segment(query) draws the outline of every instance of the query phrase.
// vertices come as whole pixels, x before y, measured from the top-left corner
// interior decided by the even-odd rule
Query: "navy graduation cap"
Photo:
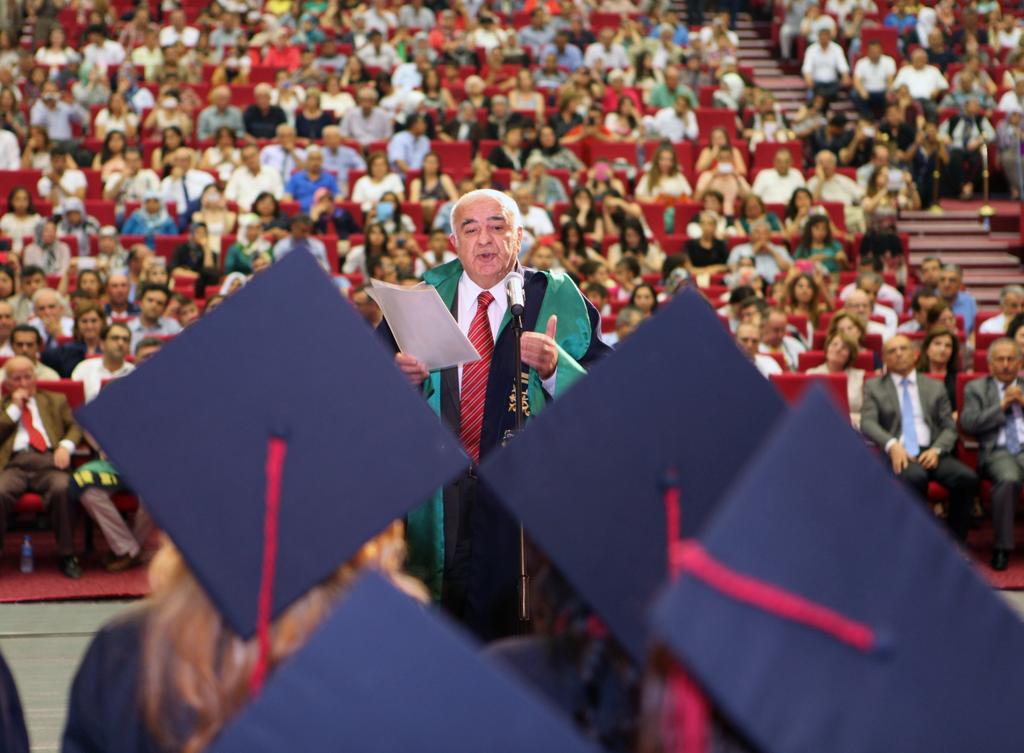
[[[7,753],[29,753],[29,741],[24,719],[22,708],[14,679],[2,654],[0,654],[0,751]]]
[[[1019,709],[1024,700],[1024,675],[1012,667],[1024,654],[1024,626],[965,560],[946,533],[870,454],[818,389],[780,427],[729,492],[698,541],[679,544],[672,559],[680,578],[658,601],[652,613],[653,630],[716,709],[762,753],[950,753],[1024,749]],[[666,730],[666,737],[695,734],[701,715],[689,715],[687,724]],[[665,750],[702,748],[667,744]]]
[[[247,640],[295,600],[356,553],[364,543],[425,498],[469,463],[456,441],[402,377],[372,331],[344,300],[308,253],[289,254],[177,339],[129,378],[112,383],[78,415],[183,554],[193,572],[234,631]]]
[[[244,708],[210,745],[208,753],[279,753],[283,751],[330,753],[343,749],[369,753],[485,753],[592,753],[596,750],[529,689],[479,653],[462,632],[373,573],[365,575],[353,585],[336,608],[297,654],[279,668],[258,699]]]
[[[521,436],[483,463],[480,474],[530,534],[634,658],[641,661],[646,648],[646,613],[658,587],[668,577],[665,483],[677,481],[682,510],[681,532],[694,536],[740,466],[759,445],[785,406],[778,394],[739,351],[706,300],[689,289],[676,296],[588,375],[535,419]]]

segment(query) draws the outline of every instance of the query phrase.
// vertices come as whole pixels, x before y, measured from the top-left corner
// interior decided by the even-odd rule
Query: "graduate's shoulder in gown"
[[[72,686],[62,746],[63,753],[162,753],[145,727],[141,703],[140,678],[142,635],[146,611],[141,607],[109,623],[96,634],[78,669]]]

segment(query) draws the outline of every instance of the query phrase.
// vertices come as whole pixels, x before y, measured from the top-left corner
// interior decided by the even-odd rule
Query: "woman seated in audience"
[[[785,301],[783,307],[788,314],[802,314],[808,318],[808,332],[799,334],[806,344],[810,344],[813,332],[818,329],[821,315],[830,309],[824,287],[814,275],[805,271],[800,271],[794,266],[786,285]]]
[[[218,173],[222,181],[227,181],[233,172],[241,163],[241,153],[236,143],[236,136],[229,127],[223,126],[217,129],[214,138],[214,144],[206,149],[203,153],[198,166],[202,170],[210,170]]]
[[[711,130],[709,146],[702,149],[695,166],[698,177],[695,189],[698,197],[708,190],[716,190],[723,195],[724,215],[730,218],[734,214],[736,200],[750,192],[750,187],[745,178],[746,168],[744,159],[739,149],[732,145],[727,132],[724,128],[719,127]]]
[[[1015,316],[1011,319],[1007,327],[1007,337],[1015,341],[1022,351],[1024,351],[1024,313]],[[3,292],[8,289],[13,290],[13,278],[9,285],[3,282],[2,277],[0,277],[0,299],[5,299],[10,296],[3,296]]]
[[[139,116],[130,110],[123,93],[115,91],[110,96],[107,106],[98,112],[94,122],[94,133],[96,138],[105,139],[108,133],[112,131],[121,131],[128,140],[133,140],[138,133]]]
[[[793,254],[793,260],[800,260],[805,259],[821,265],[832,274],[848,267],[848,259],[841,243],[832,237],[831,224],[827,215],[818,214],[809,218],[805,226],[800,241]]]
[[[716,232],[719,218],[712,212],[704,211],[699,214],[699,224],[701,232],[699,238],[691,238],[686,241],[684,248],[688,258],[688,271],[692,274],[702,274],[713,275],[728,271],[728,252],[725,242],[716,236]]]
[[[470,102],[477,111],[484,109],[489,109],[490,105],[489,99],[485,93],[486,87],[485,83],[481,77],[476,75],[471,75],[465,78],[464,87],[464,101]]]
[[[326,77],[324,92],[320,96],[320,104],[324,111],[329,112],[336,121],[340,121],[341,117],[356,104],[354,99],[350,93],[342,89],[341,78],[340,74],[332,73]]]
[[[46,171],[52,168],[51,155],[52,145],[48,133],[47,126],[33,125],[29,127],[27,140],[21,156],[21,168],[26,169]]]
[[[545,104],[544,95],[536,89],[533,74],[529,69],[524,67],[517,72],[515,80],[515,87],[508,93],[509,107],[514,112],[519,112],[542,121],[545,113]]]
[[[783,227],[782,222],[774,212],[768,212],[762,199],[755,194],[749,193],[740,203],[738,213],[733,225],[736,236],[749,237],[751,225],[760,222],[766,222],[774,233],[783,233]]]
[[[585,169],[585,165],[573,151],[562,145],[555,131],[551,126],[546,125],[541,127],[538,133],[538,142],[530,154],[531,159],[537,154],[543,159],[545,167],[549,169],[561,169],[568,170],[571,176],[580,175]]]
[[[75,293],[81,293],[87,295],[87,299],[99,303],[103,297],[104,287],[103,279],[98,271],[94,269],[83,269],[78,271],[75,286]],[[63,296],[67,296],[71,271],[78,270],[78,257],[73,257],[69,269],[69,274],[62,276],[57,291]],[[77,311],[76,299],[72,299],[71,303],[73,311]]]
[[[162,194],[156,191],[151,191],[145,193],[140,207],[133,212],[125,222],[121,231],[123,235],[143,235],[145,244],[150,248],[155,248],[155,235],[176,235],[178,231],[177,225],[166,210]]]
[[[143,131],[150,132],[158,130],[162,132],[171,127],[176,127],[186,137],[191,136],[193,125],[192,119],[180,106],[179,96],[172,90],[167,90],[161,96],[158,103],[147,116],[143,123]]]
[[[379,223],[368,223],[366,226],[364,243],[353,247],[345,254],[342,269],[343,274],[362,273],[365,277],[368,273],[368,259],[387,255],[389,246],[389,236],[383,225]]]
[[[815,204],[811,193],[805,188],[800,187],[794,190],[787,207],[784,226],[785,234],[794,240],[799,239],[803,232],[808,218],[816,213],[820,214],[826,210]],[[830,220],[830,229],[834,237],[841,238],[842,234]]]
[[[960,370],[959,342],[956,330],[936,325],[929,330],[920,348],[920,354],[917,366],[918,370],[944,383],[955,418],[960,406],[957,405],[957,376]]]
[[[401,207],[401,201],[398,195],[389,191],[383,195],[371,212],[366,215],[366,222],[380,224],[390,238],[395,236],[402,235],[408,236],[416,232],[416,226],[412,218],[402,212]]]
[[[125,171],[124,151],[127,145],[125,134],[118,130],[113,130],[107,133],[100,151],[93,160],[92,168],[100,170],[101,179],[105,182],[110,176],[116,173]]]
[[[649,273],[660,274],[665,255],[656,241],[650,241],[645,232],[643,225],[637,220],[631,218],[626,220],[623,224],[620,240],[609,248],[607,260],[609,265],[615,267],[622,258],[631,257],[637,259],[640,264],[643,273]]]
[[[859,349],[858,341],[846,334],[835,331],[828,335],[825,342],[825,363],[807,370],[808,374],[846,373],[847,377],[847,395],[851,422],[855,428],[859,428],[861,411],[863,403],[863,388],[866,371],[855,367]]]
[[[724,196],[716,190],[709,190],[702,195],[700,199],[702,211],[713,214],[716,219],[715,237],[723,240],[736,232],[734,228],[728,221],[724,213]],[[686,235],[692,239],[699,238],[703,232],[699,222],[700,218],[699,212],[686,224]],[[675,221],[673,216],[673,226]],[[670,230],[667,225],[666,230]]]
[[[334,116],[322,109],[320,89],[311,86],[306,92],[301,109],[295,115],[295,127],[298,138],[313,141],[319,141],[322,137],[323,128],[334,123]]]
[[[290,218],[280,208],[277,199],[270,192],[262,192],[257,196],[252,205],[252,211],[259,219],[262,231],[269,240],[276,242],[289,234]]]
[[[579,187],[572,193],[571,204],[567,211],[559,217],[559,224],[563,224],[571,220],[575,221],[582,229],[585,235],[590,236],[595,243],[601,243],[604,237],[603,219],[595,205],[593,196],[587,187]]]
[[[630,299],[630,305],[635,307],[641,311],[645,317],[649,316],[657,311],[658,305],[657,293],[652,285],[646,283],[642,283],[634,289]]]
[[[635,289],[643,283],[642,274],[642,267],[638,258],[626,254],[613,267],[611,274],[617,285],[617,300],[623,303],[628,302]],[[683,255],[679,254],[667,258],[662,265],[663,272],[669,262]]]
[[[201,223],[205,225],[210,243],[215,251],[220,251],[220,237],[234,233],[238,214],[228,209],[227,202],[220,190],[216,184],[211,184],[204,188],[200,196],[200,208],[192,215],[192,223]]]
[[[866,192],[861,204],[865,217],[865,224],[870,225],[875,215],[898,216],[899,212],[905,209],[914,210],[920,208],[920,199],[913,181],[905,179],[902,170],[891,171],[887,164],[875,169],[870,175]]]
[[[369,212],[375,203],[380,201],[384,195],[390,192],[395,194],[400,201],[404,201],[405,190],[400,176],[390,171],[386,154],[382,152],[373,152],[367,158],[367,173],[357,180],[352,191],[352,200],[360,204],[364,212]]]
[[[605,116],[603,126],[605,133],[612,141],[632,143],[638,141],[642,134],[642,123],[641,114],[638,110],[634,100],[628,97],[620,97],[614,111],[609,113]]]
[[[563,223],[559,235],[559,240],[554,245],[556,253],[562,264],[568,270],[575,273],[584,262],[591,261],[605,261],[591,243],[587,242],[582,228],[574,221],[570,221]]]
[[[680,168],[675,150],[670,146],[661,146],[655,152],[647,170],[641,177],[636,185],[635,197],[638,201],[670,203],[675,203],[679,200],[689,198],[693,191]]]
[[[7,198],[7,211],[0,219],[0,233],[11,239],[11,249],[16,252],[20,252],[24,244],[24,238],[33,236],[35,230],[42,219],[34,205],[30,191],[26,187],[16,186],[9,191]]]
[[[38,48],[34,56],[36,63],[40,66],[49,68],[51,76],[55,76],[62,68],[80,60],[80,56],[72,47],[67,44],[67,34],[62,26],[56,25],[49,32],[46,45]]]
[[[220,280],[219,253],[219,238],[215,241],[210,237],[206,225],[199,221],[193,221],[191,234],[189,239],[175,248],[171,263],[171,276],[174,281],[189,281],[194,282],[195,298],[200,299],[205,297],[206,286],[217,284]]]
[[[3,87],[0,91],[0,123],[3,129],[10,131],[16,136],[19,142],[24,141],[27,133],[27,125],[25,119],[20,110],[18,100],[15,96],[13,90],[8,87]]]
[[[457,200],[458,194],[453,179],[443,171],[440,158],[436,152],[431,151],[424,158],[420,174],[411,181],[409,188],[409,202],[421,204],[425,225],[430,226],[436,213],[438,207],[447,202]]]
[[[252,274],[254,270],[256,257],[265,257],[269,261],[272,255],[272,244],[263,236],[259,217],[254,214],[246,214],[238,219],[239,233],[235,242],[228,248],[224,266],[224,271],[226,275],[238,272],[246,275]]]
[[[102,354],[101,332],[106,322],[106,318],[98,302],[86,302],[78,306],[74,313],[73,340],[60,346],[55,339],[50,339],[40,358],[43,363],[58,372],[63,379],[68,379],[76,366],[88,357]]]
[[[63,275],[70,264],[71,252],[69,245],[59,239],[57,229],[57,220],[50,216],[38,224],[33,234],[33,241],[23,249],[21,267],[36,266],[42,269],[46,275]]]
[[[443,87],[440,75],[436,68],[431,67],[426,70],[422,77],[421,91],[423,98],[420,106],[422,110],[430,111],[433,115],[434,122],[438,123],[445,111],[457,109],[458,104],[449,90]]]
[[[935,328],[943,328],[957,333],[959,329],[956,315],[946,301],[940,299],[928,310],[926,318],[926,331],[930,331]]]
[[[181,147],[186,145],[182,130],[175,125],[161,130],[161,143],[153,152],[151,158],[151,166],[153,170],[161,178],[169,176],[174,153]]]
[[[303,87],[294,84],[290,79],[289,71],[283,69],[276,71],[276,81],[271,93],[271,103],[280,107],[284,111],[289,123],[295,123],[297,113],[302,107],[305,96],[305,91]]]

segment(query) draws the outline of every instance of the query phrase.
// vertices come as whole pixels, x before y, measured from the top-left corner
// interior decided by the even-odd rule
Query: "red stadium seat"
[[[849,414],[849,404],[847,388],[848,381],[846,373],[814,374],[798,373],[771,374],[770,379],[787,403],[794,404],[798,402],[809,388],[816,384],[823,385],[844,415]]]
[[[44,380],[39,380],[37,384],[38,389],[63,394],[66,398],[72,410],[76,409],[85,403],[84,386],[82,382],[69,379],[61,379],[56,381]]]

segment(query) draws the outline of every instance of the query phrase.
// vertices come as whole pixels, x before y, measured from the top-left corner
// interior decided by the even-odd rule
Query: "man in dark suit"
[[[518,571],[518,527],[485,487],[478,485],[475,469],[481,457],[499,447],[515,423],[514,378],[521,379],[527,416],[538,411],[585,373],[587,367],[609,350],[599,339],[600,315],[565,275],[525,270],[525,302],[521,365],[514,362],[514,344],[505,285],[510,274],[516,270],[523,233],[521,214],[515,201],[504,193],[486,189],[465,194],[452,211],[452,241],[459,259],[431,270],[423,278],[435,288],[482,357],[480,361],[431,373],[413,356],[397,352],[396,363],[414,386],[422,387],[429,402],[460,438],[474,467],[443,491],[443,495],[409,516],[408,527],[411,566],[447,608],[486,640],[515,632]],[[382,335],[398,350],[386,322],[381,325]]]
[[[82,431],[75,422],[66,398],[60,394],[37,390],[34,364],[26,357],[19,356],[9,359],[4,366],[5,382],[9,394],[0,404],[0,479],[0,543],[6,528],[6,518],[24,492],[40,493],[45,508],[49,511],[56,539],[61,571],[69,578],[80,578],[81,571],[73,549],[74,510],[67,495],[71,454],[82,438]]]
[[[924,376],[915,370],[915,352],[909,337],[897,334],[885,343],[882,355],[888,374],[868,381],[865,386],[861,423],[861,431],[888,455],[893,472],[926,499],[928,482],[935,481],[948,489],[950,499],[948,525],[959,542],[965,542],[968,533],[972,506],[977,487],[977,477],[971,470],[950,455],[958,438],[948,396],[942,383]]]
[[[1017,377],[1023,363],[1020,349],[1011,338],[1002,338],[992,343],[987,351],[990,375],[966,384],[960,421],[963,429],[974,436],[979,441],[979,470],[993,482],[991,498],[995,540],[992,562],[993,569],[1001,571],[1008,567],[1009,557],[1014,548],[1014,514],[1024,480],[1024,456],[1021,452],[1024,438],[1024,381]]]

